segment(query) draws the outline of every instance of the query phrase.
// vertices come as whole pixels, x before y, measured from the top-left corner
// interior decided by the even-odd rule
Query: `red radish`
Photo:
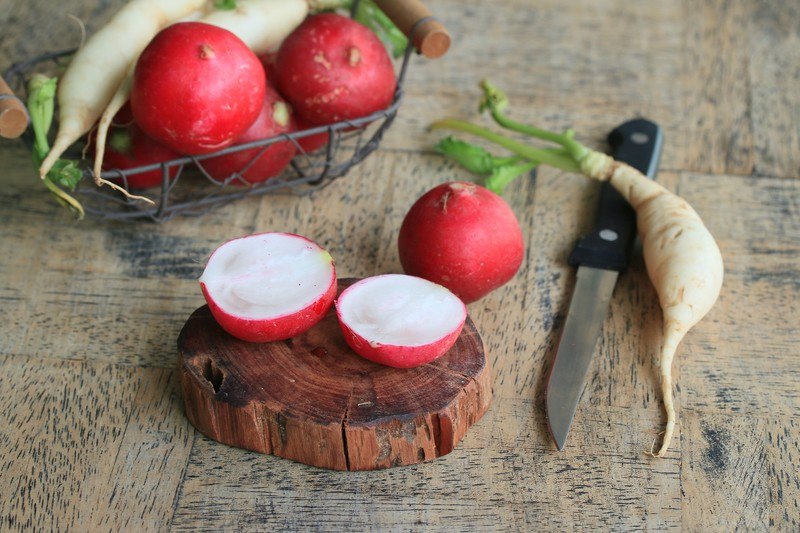
[[[176,23],[161,31],[143,51],[135,67],[131,97],[131,107],[136,121],[146,133],[163,144],[185,154],[203,154],[228,146],[249,128],[260,112],[265,94],[266,80],[263,67],[256,56],[245,43],[228,30],[200,22]]]
[[[396,78],[391,60],[384,46],[375,34],[366,27],[346,17],[331,13],[325,13],[308,17],[303,23],[285,39],[278,52],[276,68],[279,89],[293,105],[299,115],[312,124],[321,125],[365,116],[386,107],[391,103],[396,85]]]
[[[299,138],[296,139],[299,145],[306,154],[312,153],[327,145],[330,133],[324,132],[323,133],[315,134]],[[296,117],[297,129],[299,131],[316,127],[312,124],[308,123],[301,117]]]
[[[267,80],[275,80],[276,78],[275,70],[277,59],[277,51],[270,51],[259,55],[258,58],[264,68],[266,74]]]
[[[424,278],[447,287],[466,303],[474,302],[509,281],[519,269],[523,258],[524,248],[522,233],[516,217],[506,202],[498,195],[473,183],[453,182],[437,186],[420,197],[407,213],[400,230],[398,244],[400,260],[406,273]]]
[[[222,245],[212,254],[200,279],[201,288],[212,314],[222,328],[235,337],[250,342],[267,342],[287,339],[306,331],[324,317],[332,305],[337,289],[335,268],[330,254],[315,243],[301,236],[287,233],[261,233],[232,240]]]
[[[364,279],[350,286],[341,293],[336,302],[336,311],[346,342],[359,355],[374,362],[398,368],[411,368],[430,362],[447,352],[458,338],[467,316],[465,304],[445,287],[417,277],[399,274],[388,274]]]
[[[235,172],[241,172],[242,177],[248,182],[253,183],[261,182],[277,175],[290,163],[298,148],[289,140],[274,143],[266,147],[259,147],[205,160],[201,163],[205,169],[214,179],[223,180]],[[295,124],[291,114],[291,109],[282,99],[276,90],[268,85],[261,112],[256,120],[244,134],[236,140],[234,144],[241,144],[295,131]]]

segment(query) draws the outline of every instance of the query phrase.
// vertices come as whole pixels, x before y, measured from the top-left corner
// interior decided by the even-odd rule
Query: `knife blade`
[[[563,448],[584,387],[584,382],[618,276],[628,265],[631,251],[636,235],[636,221],[635,212],[619,193],[608,183],[602,183],[594,229],[579,239],[568,260],[569,264],[577,267],[576,281],[564,327],[546,388],[546,407],[549,429],[559,451]],[[653,179],[657,171],[663,143],[663,132],[657,124],[645,119],[635,119],[622,124],[610,132],[608,139],[614,159],[627,163]]]

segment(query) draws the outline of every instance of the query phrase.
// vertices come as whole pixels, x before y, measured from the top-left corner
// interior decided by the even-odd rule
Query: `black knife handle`
[[[631,249],[636,236],[636,219],[635,212],[620,194],[607,182],[602,184],[594,229],[588,234],[580,238],[568,259],[569,264],[573,266],[585,266],[622,272],[628,267]],[[614,159],[627,163],[653,179],[656,175],[663,143],[663,132],[658,125],[645,119],[634,119],[619,126],[609,133],[608,138]]]

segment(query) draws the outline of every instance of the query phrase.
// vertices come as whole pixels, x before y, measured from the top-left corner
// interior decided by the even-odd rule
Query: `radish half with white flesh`
[[[329,253],[312,241],[298,235],[285,233],[262,233],[235,239],[223,244],[212,254],[200,279],[201,288],[213,316],[223,329],[235,337],[250,342],[268,342],[287,339],[306,331],[322,319],[330,308],[336,295],[337,285],[334,263]]]
[[[356,353],[369,360],[396,368],[411,368],[430,362],[444,354],[452,347],[459,335],[466,320],[467,312],[465,304],[447,288],[421,278],[398,274],[388,274],[363,279],[344,290],[336,301],[336,311],[346,342]]]

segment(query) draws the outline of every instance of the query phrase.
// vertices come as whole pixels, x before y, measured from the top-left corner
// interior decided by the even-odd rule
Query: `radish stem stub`
[[[379,363],[400,368],[409,368],[426,363],[442,355],[453,345],[459,334],[466,318],[466,308],[463,302],[445,287],[417,277],[397,274],[389,274],[365,279],[346,289],[340,296],[336,304],[338,317],[347,341],[353,350],[361,356]]]
[[[264,342],[289,338],[309,328],[322,318],[330,307],[336,290],[335,270],[330,254],[312,241],[297,235],[281,233],[264,233],[233,240],[222,245],[213,253],[199,281],[213,315],[223,328],[235,337],[252,342]]]

